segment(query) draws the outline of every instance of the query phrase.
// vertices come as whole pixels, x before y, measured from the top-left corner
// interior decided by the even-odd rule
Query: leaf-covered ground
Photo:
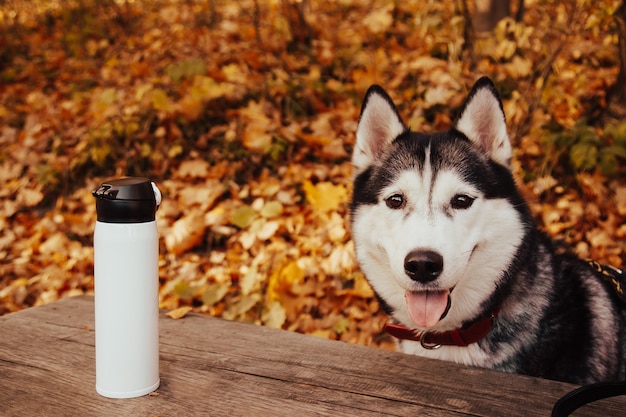
[[[93,292],[93,233],[95,206],[91,191],[107,178],[125,175],[144,175],[158,182],[165,199],[157,214],[160,237],[160,307],[187,310],[368,345],[392,346],[381,330],[386,319],[356,263],[349,230],[350,158],[361,100],[369,84],[379,83],[391,92],[407,122],[415,130],[434,131],[447,128],[468,89],[480,75],[491,75],[501,92],[516,153],[515,172],[540,224],[552,235],[569,243],[579,255],[622,267],[626,229],[626,124],[596,124],[618,71],[617,39],[612,15],[619,2],[527,0],[523,22],[502,21],[492,38],[478,38],[472,54],[464,46],[464,17],[452,2],[359,0],[290,2],[284,1],[67,1],[3,1],[0,13],[0,315],[74,295]]]

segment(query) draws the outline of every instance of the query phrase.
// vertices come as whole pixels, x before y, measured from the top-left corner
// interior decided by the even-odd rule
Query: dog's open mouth
[[[436,291],[428,290],[423,291],[406,291],[405,296],[407,306],[410,317],[417,326],[429,328],[433,326],[446,316],[450,307],[450,290],[440,290]]]

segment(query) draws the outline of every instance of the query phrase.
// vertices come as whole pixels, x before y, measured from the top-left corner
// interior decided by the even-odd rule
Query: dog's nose
[[[439,253],[429,250],[420,249],[412,251],[405,257],[404,264],[405,272],[412,280],[424,283],[432,281],[436,279],[440,275],[443,270],[443,258]]]

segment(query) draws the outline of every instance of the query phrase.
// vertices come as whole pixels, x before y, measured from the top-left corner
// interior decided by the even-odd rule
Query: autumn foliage
[[[0,314],[93,291],[93,229],[96,207],[91,193],[104,179],[125,175],[147,176],[157,182],[165,197],[157,215],[160,238],[160,305],[166,310],[192,311],[368,345],[389,346],[381,327],[387,321],[357,265],[349,229],[349,203],[352,171],[349,161],[362,97],[371,83],[379,83],[391,92],[407,123],[415,130],[434,131],[447,128],[469,87],[481,75],[491,75],[500,90],[516,152],[515,171],[538,220],[550,234],[569,243],[579,255],[621,267],[624,261],[626,229],[626,123],[601,124],[598,119],[619,67],[612,16],[620,1],[577,1],[527,0],[523,21],[503,20],[492,36],[465,43],[465,19],[453,2],[358,0],[326,1],[77,0],[65,2],[33,0],[2,2],[0,12]]]

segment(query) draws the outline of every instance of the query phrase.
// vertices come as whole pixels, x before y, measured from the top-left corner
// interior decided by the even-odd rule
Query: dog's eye
[[[456,194],[452,199],[450,203],[452,208],[455,209],[468,209],[473,203],[475,199],[474,198],[467,195],[461,194]]]
[[[404,197],[400,194],[395,194],[386,199],[386,204],[389,208],[394,209],[399,209],[405,206],[405,201]]]

